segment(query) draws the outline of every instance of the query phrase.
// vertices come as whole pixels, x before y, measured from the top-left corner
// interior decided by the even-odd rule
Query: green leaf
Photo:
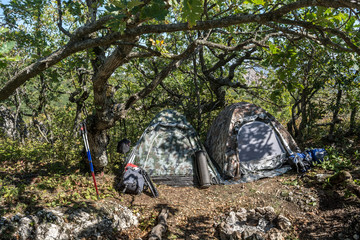
[[[334,16],[334,18],[338,20],[339,21],[341,21],[347,18],[347,15],[343,13],[339,13],[339,14]]]
[[[353,67],[355,71],[358,71],[359,70],[359,66],[356,64],[354,64]]]
[[[167,9],[164,1],[160,0],[153,0],[150,5],[148,5],[142,9],[141,13],[141,17],[144,18],[153,18],[159,21],[163,21],[168,13],[168,9]]]
[[[9,29],[2,27],[0,27],[0,34],[1,34],[5,33],[9,31]]]
[[[108,23],[107,26],[111,28],[114,31],[118,31],[123,32],[126,26],[126,24],[123,20],[126,15],[124,14],[117,14],[116,16],[115,14],[115,19]]]
[[[122,8],[120,8],[114,5],[107,5],[109,6],[105,6],[105,9],[110,12],[116,12],[122,10]]]
[[[253,0],[251,1],[255,4],[261,5],[265,5],[265,1],[263,0]]]
[[[272,44],[274,43],[269,43],[270,53],[272,54],[276,54],[280,52],[280,51],[277,46],[278,45]]]
[[[143,2],[139,0],[129,0],[131,1],[125,0],[111,0],[113,1],[109,1],[120,10],[124,10],[126,9],[130,10],[137,6],[141,5]]]
[[[190,26],[191,26],[195,25],[197,20],[199,20],[203,11],[203,7],[202,9],[203,4],[202,0],[183,0],[183,11],[182,15],[183,19],[189,22]]]
[[[142,4],[144,2],[140,0],[134,0],[129,2],[128,2],[127,6],[130,10],[131,9]]]
[[[345,29],[347,30],[345,31],[349,31],[353,30],[355,21],[356,21],[356,18],[355,17],[351,17],[346,24]]]
[[[0,54],[5,54],[11,51],[11,49],[13,49],[16,43],[15,41],[8,41],[10,42],[6,42],[1,45],[0,46]]]

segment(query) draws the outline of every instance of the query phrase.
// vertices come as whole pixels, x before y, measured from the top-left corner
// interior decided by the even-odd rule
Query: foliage
[[[291,180],[283,181],[282,183],[283,185],[298,186],[299,184],[299,183],[298,179],[293,179],[295,180]]]
[[[9,29],[2,27],[0,27],[0,69],[3,68],[5,68],[10,61],[14,61],[18,60],[18,57],[13,57],[9,54],[11,50],[15,47],[16,43],[15,41],[6,41],[3,35],[8,32],[9,32]]]
[[[333,147],[329,147],[325,149],[327,153],[326,159],[321,163],[317,165],[323,169],[338,172],[344,169],[349,169],[353,167],[353,164],[350,157],[345,154],[342,153],[338,150]]]
[[[79,150],[76,156],[71,153],[63,153],[55,155],[56,151],[64,151],[61,149],[54,149],[51,145],[46,143],[42,144],[29,142],[24,147],[9,139],[4,139],[0,141],[1,150],[0,155],[1,160],[0,173],[0,201],[2,214],[17,211],[31,210],[33,207],[48,206],[48,207],[77,205],[87,200],[96,200],[96,194],[90,172],[84,175],[79,172]],[[118,194],[113,185],[113,179],[98,179],[98,185],[101,190],[101,198],[114,197]],[[57,158],[58,156],[67,157],[67,159]]]
[[[360,186],[360,179],[354,179],[354,182],[355,184]]]

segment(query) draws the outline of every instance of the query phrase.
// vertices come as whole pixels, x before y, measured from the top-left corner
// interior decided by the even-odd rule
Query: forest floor
[[[35,213],[37,209],[68,206],[83,206],[101,201],[116,201],[121,205],[127,207],[138,216],[139,225],[115,234],[112,239],[147,239],[152,229],[157,223],[157,218],[162,208],[167,208],[170,212],[167,220],[168,228],[162,239],[219,239],[215,226],[227,213],[244,208],[248,210],[257,208],[270,206],[278,213],[288,218],[292,224],[291,228],[286,231],[286,239],[360,239],[360,199],[342,183],[330,184],[327,177],[342,169],[351,173],[354,183],[360,185],[360,141],[355,141],[351,150],[346,156],[341,154],[338,150],[329,152],[330,161],[323,166],[316,166],[301,176],[295,172],[291,171],[281,176],[262,179],[254,182],[232,185],[214,185],[204,189],[193,187],[172,187],[164,185],[157,185],[160,196],[156,198],[152,198],[149,192],[134,196],[127,194],[119,193],[116,189],[116,176],[109,173],[96,176],[101,199],[97,201],[91,175],[80,173],[78,167],[56,159],[31,160],[24,158],[19,158],[2,161],[0,165],[0,216],[8,217],[18,213],[30,214]]]
[[[170,212],[167,220],[168,228],[162,239],[219,239],[215,226],[226,213],[244,208],[248,210],[268,206],[274,208],[275,212],[288,218],[293,226],[285,232],[286,239],[360,239],[360,199],[341,184],[332,185],[327,182],[326,177],[332,175],[335,171],[326,171],[320,168],[314,168],[301,177],[296,172],[291,171],[281,176],[262,179],[254,182],[231,185],[214,185],[204,189],[193,187],[172,187],[164,185],[157,185],[160,196],[154,199],[148,191],[138,195],[131,195],[117,192],[111,188],[116,179],[114,175],[106,174],[97,177],[98,186],[101,196],[101,200],[95,200],[91,177],[81,177],[76,174],[65,177],[60,175],[55,182],[56,177],[36,176],[32,175],[27,187],[17,187],[23,190],[12,201],[2,202],[0,208],[4,217],[17,213],[32,212],[39,208],[49,208],[59,206],[73,206],[80,203],[93,204],[97,201],[116,201],[121,205],[127,207],[138,216],[139,226],[114,234],[112,239],[147,239],[151,230],[157,223],[157,217],[163,208],[167,208]],[[354,179],[358,184],[360,177],[360,171],[350,171]],[[85,200],[70,201],[69,198],[78,195],[82,196]],[[23,183],[29,176],[16,175]],[[3,190],[2,198],[10,194]]]
[[[360,199],[349,193],[347,189],[339,185],[331,186],[327,184],[323,174],[333,174],[329,172],[312,170],[301,177],[294,172],[290,172],[284,175],[272,178],[268,178],[249,183],[230,185],[215,185],[205,189],[190,187],[171,187],[159,184],[158,189],[160,194],[159,198],[153,198],[147,194],[137,196],[125,195],[122,203],[140,214],[140,227],[122,233],[119,239],[128,239],[145,238],[156,223],[156,218],[162,208],[167,208],[170,212],[168,219],[168,230],[164,239],[219,239],[214,226],[223,215],[241,208],[252,209],[269,206],[273,207],[276,213],[281,214],[291,220],[292,226],[286,233],[288,239],[358,239],[360,235]],[[356,172],[353,177],[359,179],[360,173]]]

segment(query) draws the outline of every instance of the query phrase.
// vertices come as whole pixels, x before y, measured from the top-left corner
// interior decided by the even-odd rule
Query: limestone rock
[[[54,240],[77,239],[88,238],[93,237],[98,238],[103,236],[107,239],[111,239],[111,234],[133,226],[138,226],[138,219],[130,210],[114,202],[109,201],[96,203],[96,206],[88,208],[70,209],[59,208],[53,209],[44,209],[37,212],[33,215],[24,216],[20,215],[16,215],[10,218],[1,217],[0,222],[0,234],[3,239],[15,239],[26,240],[30,239],[45,240]]]
[[[284,236],[286,236],[286,232],[292,224],[289,219],[282,215],[277,215],[272,207],[266,207],[262,208],[258,207],[259,208],[248,210],[242,208],[236,212],[232,211],[228,214],[221,217],[222,221],[220,223],[217,228],[218,235],[221,240],[235,240],[239,239],[244,240],[260,240],[264,239],[275,240],[284,240]]]

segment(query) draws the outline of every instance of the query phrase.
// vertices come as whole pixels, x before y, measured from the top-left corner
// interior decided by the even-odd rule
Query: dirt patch
[[[135,196],[127,195],[121,195],[122,203],[140,215],[140,224],[138,228],[121,234],[121,239],[127,239],[145,238],[156,223],[156,218],[161,209],[165,207],[169,209],[170,213],[168,220],[169,228],[166,235],[166,239],[217,239],[214,226],[225,213],[242,208],[251,209],[269,206],[273,207],[277,214],[282,214],[292,222],[292,229],[287,233],[290,239],[338,239],[344,238],[357,239],[360,228],[360,200],[354,196],[347,196],[345,189],[330,188],[322,182],[314,181],[313,173],[309,173],[300,179],[294,172],[279,177],[264,179],[251,183],[232,185],[222,185],[212,186],[207,189],[200,189],[192,187],[171,187],[163,185],[157,185],[161,197],[154,199],[148,193]]]

